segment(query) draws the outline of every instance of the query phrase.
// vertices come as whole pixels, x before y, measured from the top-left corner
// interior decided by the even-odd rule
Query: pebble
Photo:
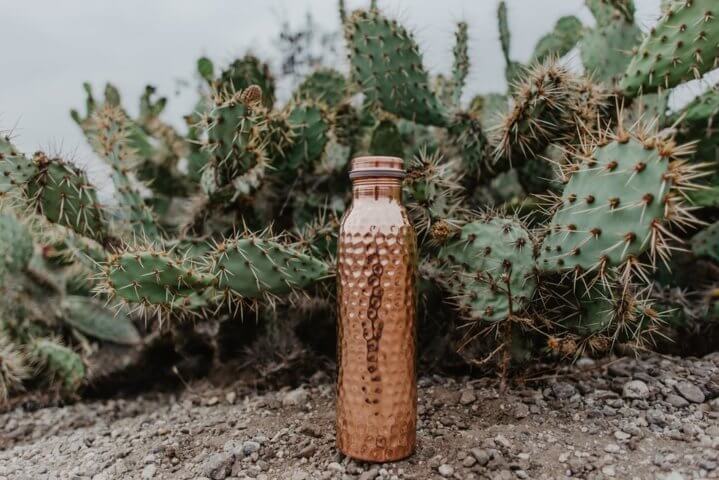
[[[282,406],[299,406],[303,405],[308,402],[309,397],[309,393],[302,387],[290,391],[285,394],[282,400]]]
[[[552,385],[551,389],[556,398],[562,400],[570,398],[577,393],[575,386],[570,383],[566,382],[557,382]]]
[[[675,388],[680,395],[690,402],[699,404],[704,402],[705,396],[701,389],[695,385],[689,382],[685,381],[681,381],[676,384]]]
[[[475,402],[476,400],[476,396],[472,390],[464,390],[461,395],[459,401],[461,405],[469,405]]]
[[[228,475],[234,460],[234,456],[229,453],[214,453],[209,456],[205,462],[202,470],[204,474],[213,480],[224,480]]]
[[[248,456],[255,452],[257,452],[261,447],[260,443],[259,443],[255,441],[248,440],[243,443],[242,448],[242,453],[246,456]]]
[[[517,419],[522,419],[527,417],[530,413],[528,405],[525,404],[520,402],[515,405],[514,410],[514,417]]]
[[[690,404],[686,399],[678,395],[671,393],[666,396],[666,401],[671,405],[677,408],[685,407]]]
[[[624,398],[631,399],[645,399],[649,397],[649,388],[646,383],[640,380],[633,380],[624,384],[622,392]]]
[[[447,464],[443,464],[438,467],[438,472],[444,477],[449,477],[453,475],[454,473],[454,468],[451,466]]]

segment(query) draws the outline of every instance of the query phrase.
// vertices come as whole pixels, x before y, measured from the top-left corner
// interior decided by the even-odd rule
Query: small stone
[[[469,405],[475,402],[477,398],[476,397],[476,396],[472,390],[464,390],[461,395],[459,401],[461,405]]]
[[[617,444],[611,443],[612,444],[607,444],[604,448],[605,452],[610,453],[618,453],[620,452],[620,448]]]
[[[213,480],[222,480],[226,478],[231,468],[234,459],[233,455],[226,453],[216,453],[211,455],[210,455],[203,465],[203,473]]]
[[[142,473],[142,480],[146,480],[154,478],[155,474],[156,474],[157,468],[155,464],[148,464],[143,468]]]
[[[677,408],[680,408],[685,407],[690,403],[687,400],[680,396],[672,393],[666,396],[666,401],[671,405]]]
[[[307,480],[310,478],[308,473],[300,470],[296,470],[293,474],[291,478],[291,480]]]
[[[618,440],[623,441],[627,440],[631,438],[631,434],[621,431],[620,432],[619,430],[614,432],[614,437]]]
[[[312,443],[302,449],[297,455],[298,457],[303,458],[309,458],[313,456],[317,450],[317,446]]]
[[[255,452],[259,450],[261,446],[258,442],[249,440],[243,443],[242,448],[242,453],[246,456],[250,455]]]
[[[438,472],[444,477],[449,477],[453,475],[454,473],[454,468],[451,466],[447,464],[443,464],[438,467]]]
[[[551,387],[552,391],[557,399],[562,400],[570,398],[577,393],[575,386],[570,383],[566,382],[556,382]]]
[[[476,448],[469,451],[472,455],[477,461],[481,466],[485,466],[490,461],[491,457],[488,451],[483,449]]]
[[[360,476],[358,480],[375,480],[375,479],[379,474],[380,468],[377,466],[373,466],[369,471],[363,472]]]
[[[705,399],[705,396],[701,389],[695,385],[689,382],[685,381],[681,381],[676,384],[675,388],[680,395],[690,402],[697,403],[703,403]]]
[[[462,464],[463,466],[467,468],[471,468],[477,461],[477,460],[474,456],[470,455],[468,455],[463,459]]]
[[[283,406],[299,406],[303,405],[308,402],[309,397],[309,393],[303,388],[301,387],[286,393],[282,400]]]
[[[666,417],[664,413],[657,409],[652,408],[652,409],[647,410],[646,417],[647,422],[650,424],[656,425],[661,427],[667,424]]]
[[[214,396],[209,398],[205,401],[205,404],[208,406],[213,406],[219,403],[219,398],[216,396]]]
[[[616,474],[615,469],[614,467],[610,465],[605,465],[607,466],[602,467],[602,473],[610,477],[614,477]]]
[[[340,464],[336,462],[332,462],[328,465],[327,469],[336,472],[344,472],[345,468]]]
[[[530,413],[529,408],[525,403],[517,403],[514,408],[514,417],[517,419],[521,419],[525,418],[530,415],[528,414]]]
[[[232,391],[229,391],[225,396],[226,401],[230,404],[234,404],[235,401],[237,396],[236,392]]]
[[[649,389],[646,383],[640,380],[633,380],[624,384],[622,393],[624,398],[633,399],[645,399],[649,397]]]

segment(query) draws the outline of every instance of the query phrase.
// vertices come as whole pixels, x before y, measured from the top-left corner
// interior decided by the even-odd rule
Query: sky
[[[0,31],[0,43],[3,47],[0,64],[0,131],[12,130],[16,146],[29,153],[42,149],[64,152],[82,166],[92,166],[96,162],[80,130],[68,115],[70,108],[84,109],[83,82],[89,81],[99,95],[109,80],[122,92],[124,105],[131,114],[137,114],[139,97],[148,83],[157,87],[160,94],[168,97],[168,106],[163,115],[166,120],[184,130],[182,117],[192,111],[196,98],[195,61],[203,55],[213,59],[217,69],[249,51],[268,61],[277,59],[276,40],[285,19],[295,26],[303,24],[307,10],[311,11],[317,24],[326,30],[340,29],[336,0],[201,0],[92,0],[61,2],[33,0],[0,0],[0,9],[3,13],[3,27]],[[469,24],[471,71],[464,97],[471,98],[474,94],[504,90],[504,62],[501,55],[496,22],[497,0],[379,0],[380,9],[414,31],[429,71],[449,72],[455,24],[462,19]],[[594,23],[582,0],[507,0],[509,21],[512,34],[511,56],[520,62],[528,59],[537,40],[551,29],[560,15],[577,15],[587,26]],[[647,29],[659,15],[659,0],[636,0],[638,24]],[[369,0],[347,0],[348,10],[367,6]]]

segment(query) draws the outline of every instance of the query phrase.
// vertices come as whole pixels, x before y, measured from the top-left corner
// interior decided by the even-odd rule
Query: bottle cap
[[[354,158],[351,163],[351,169],[349,175],[350,179],[354,179],[372,177],[378,177],[403,178],[407,175],[404,169],[404,162],[401,158],[386,156],[364,156]]]

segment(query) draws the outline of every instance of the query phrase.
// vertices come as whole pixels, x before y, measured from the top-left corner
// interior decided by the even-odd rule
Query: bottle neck
[[[397,178],[383,177],[370,177],[354,179],[352,183],[353,201],[371,200],[369,201],[392,200],[401,203],[402,193],[401,186],[401,180]]]

